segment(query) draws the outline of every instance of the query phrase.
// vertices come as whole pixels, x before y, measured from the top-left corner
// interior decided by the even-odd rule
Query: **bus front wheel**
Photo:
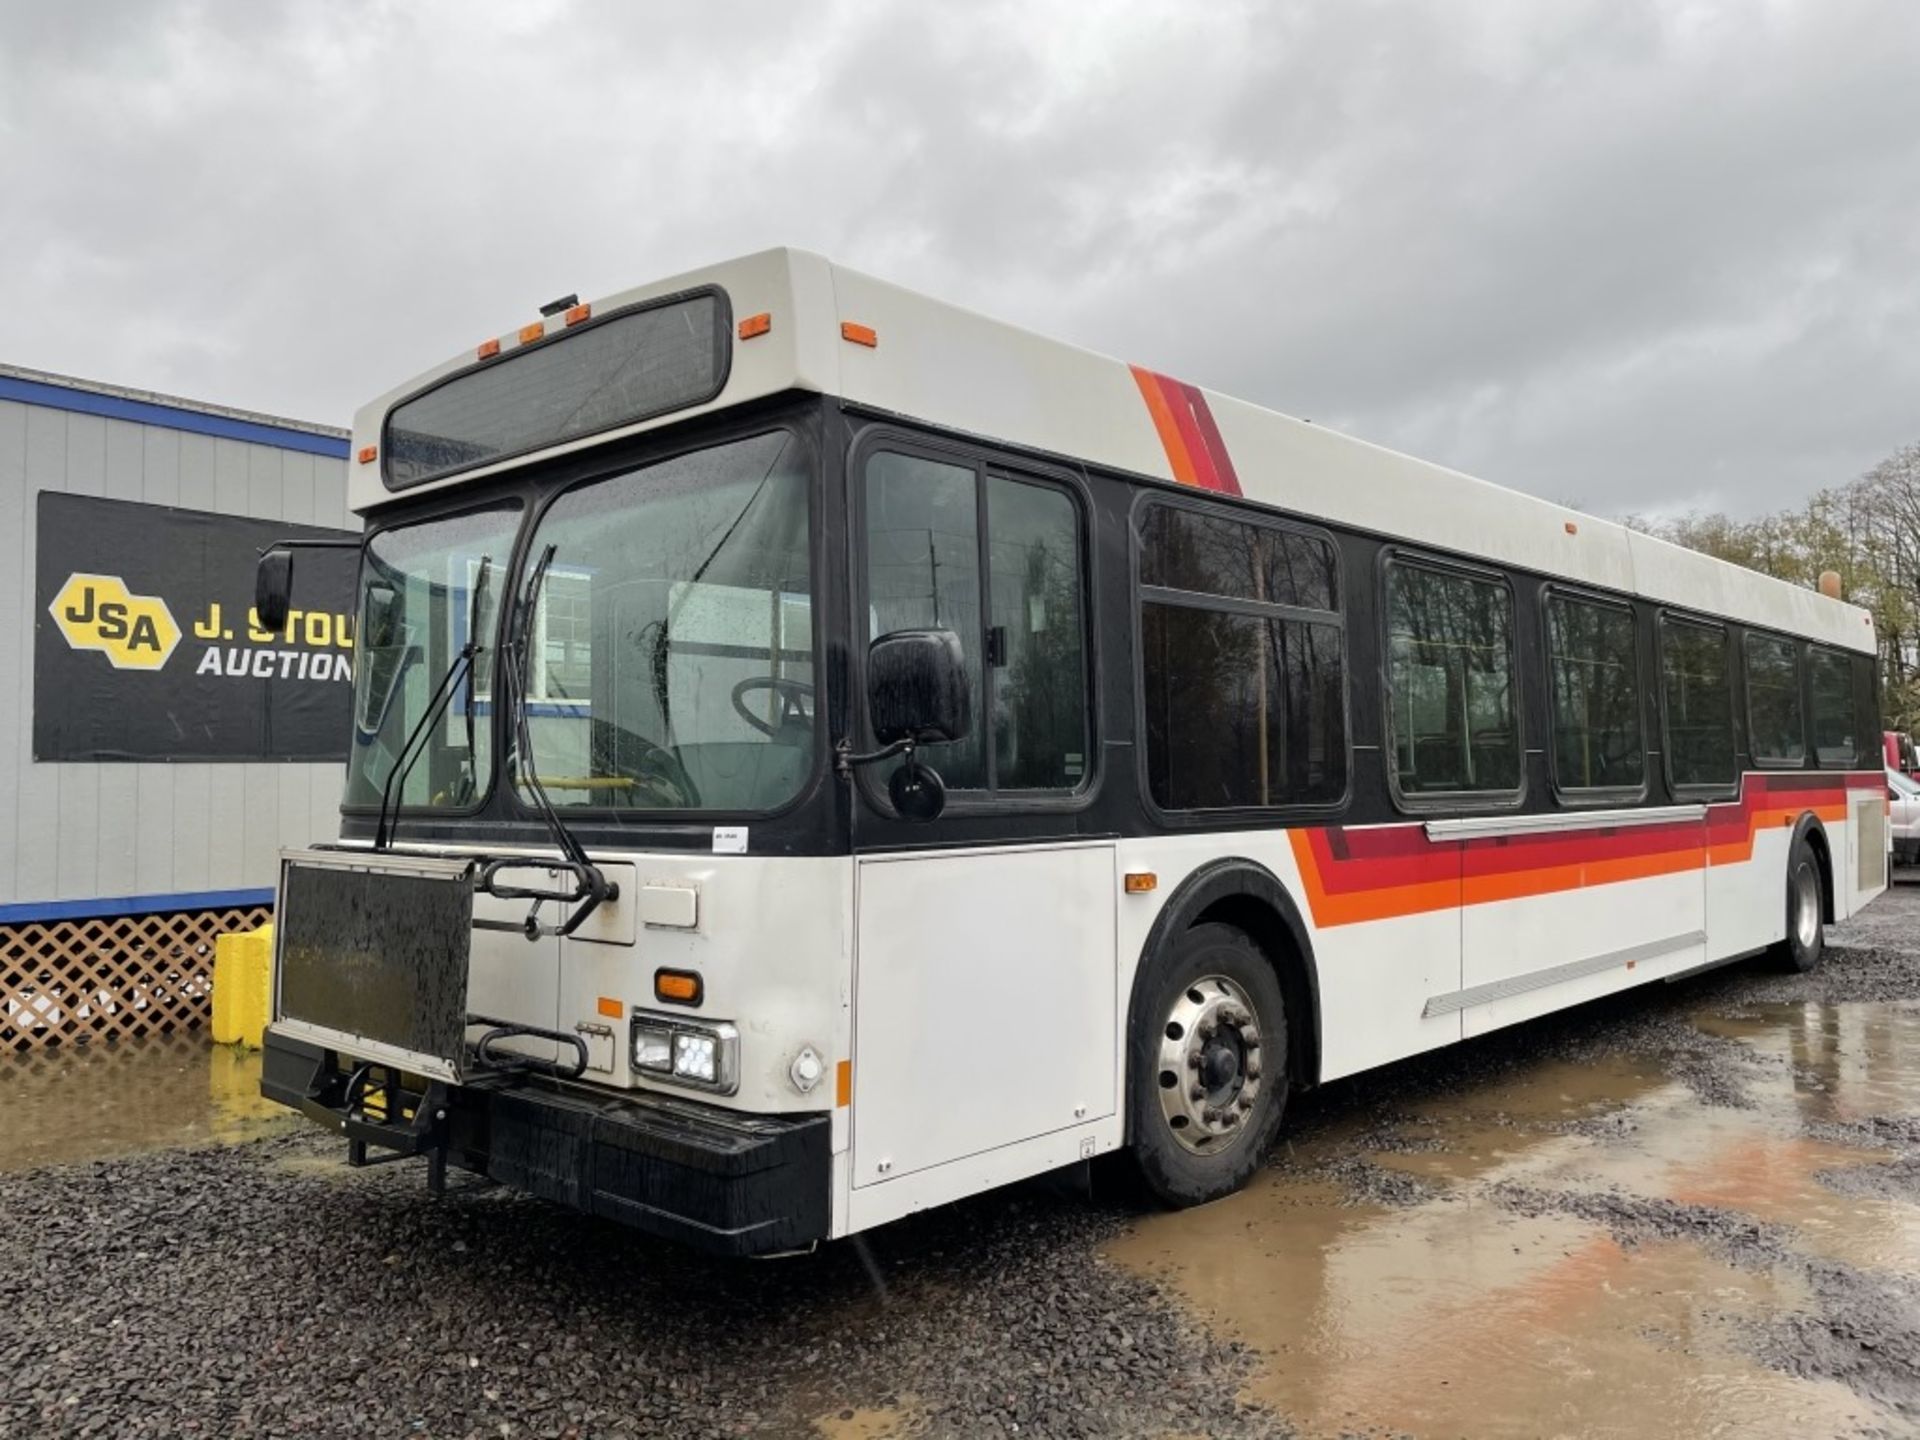
[[[1799,973],[1811,972],[1820,962],[1824,949],[1824,900],[1820,866],[1811,844],[1803,835],[1793,841],[1788,860],[1786,894],[1786,933],[1776,952],[1784,967]]]
[[[1238,1190],[1259,1167],[1280,1124],[1288,1089],[1287,1017],[1280,984],[1272,965],[1246,933],[1230,925],[1210,923],[1193,927],[1151,959],[1131,1025],[1129,1065],[1129,1123],[1133,1161],[1147,1190],[1163,1204],[1178,1208],[1211,1201]]]

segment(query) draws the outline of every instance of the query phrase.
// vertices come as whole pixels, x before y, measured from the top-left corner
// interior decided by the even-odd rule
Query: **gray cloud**
[[[306,417],[343,421],[356,403],[574,288],[591,295],[767,243],[796,243],[980,309],[1518,487],[1608,511],[1775,507],[1855,474],[1920,428],[1920,11],[1847,0],[1672,4],[1672,0],[1320,5],[703,6],[128,3],[0,0],[0,359]]]

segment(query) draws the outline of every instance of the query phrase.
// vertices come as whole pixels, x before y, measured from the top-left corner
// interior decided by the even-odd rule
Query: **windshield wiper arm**
[[[419,720],[410,730],[385,782],[373,846],[376,851],[390,849],[393,836],[388,824],[390,810],[396,811],[395,796],[404,792],[405,778],[429,746],[431,728],[450,700],[456,679],[464,672],[467,677],[467,715],[470,775],[475,764],[472,747],[474,737],[472,663],[481,646],[478,625],[491,566],[491,556],[482,556],[470,606],[467,641],[444,672]]]
[[[479,786],[476,725],[477,704],[475,678],[475,663],[479,649],[479,628],[484,612],[484,601],[491,569],[491,555],[481,557],[475,580],[468,627],[468,648],[463,707],[465,720],[468,793],[466,803],[472,803]]]
[[[562,865],[573,873],[578,885],[571,895],[500,886],[494,879],[500,870],[526,867],[526,861],[497,861],[483,867],[480,884],[498,896],[534,899],[535,903],[523,927],[529,941],[547,934],[570,935],[605,901],[617,898],[618,889],[591,860],[554,808],[538,776],[529,720],[531,644],[529,636],[540,594],[557,547],[550,543],[543,549],[516,607],[508,662],[502,669],[510,675],[516,766],[524,778],[548,832],[564,858]],[[558,927],[542,925],[538,918],[539,904],[546,899],[584,902]]]

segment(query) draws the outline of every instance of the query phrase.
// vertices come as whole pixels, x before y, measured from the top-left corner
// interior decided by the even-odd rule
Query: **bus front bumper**
[[[361,1143],[356,1155],[371,1146],[399,1153],[438,1153],[435,1159],[553,1202],[713,1253],[747,1257],[804,1248],[828,1236],[831,1168],[829,1116],[746,1116],[684,1100],[650,1095],[596,1094],[531,1079],[501,1087],[450,1086],[439,1092],[430,1146],[419,1142],[426,1129],[368,1118],[363,1109],[342,1101],[343,1082],[355,1061],[268,1029],[264,1043],[261,1093]]]

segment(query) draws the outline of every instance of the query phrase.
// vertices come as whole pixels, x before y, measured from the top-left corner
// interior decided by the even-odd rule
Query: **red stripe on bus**
[[[1144,399],[1174,475],[1180,483],[1235,496],[1242,495],[1240,483],[1203,393],[1196,387],[1139,366],[1129,366]]]
[[[1230,495],[1239,496],[1243,493],[1238,477],[1209,405],[1198,387],[1183,385],[1184,390],[1192,407],[1192,412],[1211,457],[1220,483],[1216,488]]]
[[[1186,387],[1169,377],[1157,374],[1156,378],[1166,399],[1195,473],[1195,484],[1204,489],[1219,491],[1222,487],[1217,471],[1195,417]]]
[[[1810,812],[1829,822],[1845,822],[1848,791],[1874,790],[1881,780],[1870,774],[1839,776],[1746,776],[1740,800],[1708,806],[1706,818],[1630,826],[1598,822],[1591,829],[1524,835],[1432,840],[1421,823],[1361,828],[1327,827],[1294,829],[1289,836],[1315,923],[1330,926],[1564,891],[1744,862],[1751,857],[1755,835],[1765,826],[1790,826]]]

